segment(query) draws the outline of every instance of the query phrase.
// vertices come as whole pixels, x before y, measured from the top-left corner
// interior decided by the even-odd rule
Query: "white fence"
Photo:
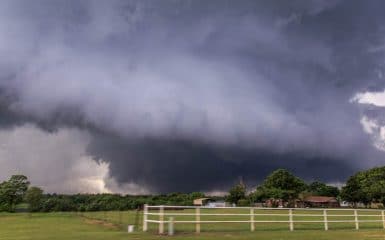
[[[323,225],[324,230],[329,230],[329,223],[354,223],[356,231],[360,228],[360,223],[380,223],[385,230],[385,210],[363,209],[345,209],[341,208],[337,209],[295,208],[267,208],[245,207],[214,207],[180,206],[154,206],[144,205],[143,227],[143,231],[148,231],[148,224],[153,223],[157,224],[159,234],[164,234],[165,228],[165,224],[168,224],[168,234],[173,236],[174,230],[174,224],[194,224],[196,233],[201,233],[201,224],[245,223],[249,225],[250,231],[254,231],[257,223],[266,223],[271,224],[276,223],[287,224],[289,230],[293,232],[296,223],[319,223]],[[247,218],[247,220],[223,220],[221,219],[201,220],[201,217],[208,217],[206,216],[227,217],[237,217]],[[218,210],[214,213],[209,213],[208,209],[224,209],[222,210],[232,209],[237,210],[236,213],[218,213]],[[270,220],[269,216],[285,218],[283,220]],[[303,220],[308,217],[313,218],[317,217],[321,219],[313,220]],[[238,213],[238,209],[243,211],[246,213]],[[189,211],[174,211],[179,209]],[[262,217],[267,217],[267,219],[260,219]],[[343,218],[337,221],[336,218]],[[257,216],[259,220],[254,220]],[[188,219],[185,218],[191,218],[194,220]],[[177,218],[182,220],[175,220]]]

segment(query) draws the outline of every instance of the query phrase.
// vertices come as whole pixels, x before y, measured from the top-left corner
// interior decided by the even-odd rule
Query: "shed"
[[[197,206],[202,206],[206,205],[210,200],[211,202],[211,198],[197,198],[199,199],[194,199],[193,202],[194,205]]]

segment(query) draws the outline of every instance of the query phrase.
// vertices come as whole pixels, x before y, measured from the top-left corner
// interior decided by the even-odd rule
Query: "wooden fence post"
[[[250,230],[253,232],[255,230],[254,219],[254,208],[250,208]]]
[[[159,207],[159,227],[158,231],[159,229],[159,234],[163,234],[164,232],[164,207],[163,205]]]
[[[327,209],[323,210],[324,220],[324,226],[326,232],[328,229],[328,223],[327,214],[327,210],[325,210]]]
[[[293,231],[294,230],[293,217],[293,213],[292,209],[289,209],[289,219],[290,231]]]
[[[385,230],[385,211],[383,210],[380,212],[382,213],[382,217],[383,227]]]
[[[145,233],[148,229],[147,221],[148,215],[147,216],[148,210],[148,205],[146,204],[144,204],[143,217],[143,230]]]
[[[357,210],[354,210],[355,222],[355,226],[356,230],[359,230],[359,226],[358,217]]]
[[[174,235],[174,218],[172,217],[170,217],[168,223],[168,235],[170,236]]]
[[[196,229],[196,233],[198,233],[199,234],[201,230],[200,225],[200,209],[201,208],[197,207],[195,213]]]

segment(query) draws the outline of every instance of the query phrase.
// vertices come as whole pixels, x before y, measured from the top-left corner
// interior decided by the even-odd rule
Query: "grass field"
[[[295,224],[295,231],[291,232],[288,229],[288,224],[280,223],[272,224],[260,223],[256,224],[256,232],[249,232],[249,223],[229,224],[201,224],[202,233],[197,236],[194,232],[194,224],[175,224],[176,235],[172,237],[160,236],[156,234],[157,224],[149,224],[149,233],[144,233],[140,231],[130,234],[125,231],[128,224],[142,223],[142,213],[137,213],[133,211],[128,212],[89,212],[80,214],[76,213],[36,213],[32,214],[24,213],[10,214],[0,213],[0,240],[22,240],[27,239],[35,240],[56,239],[60,240],[69,239],[93,240],[104,239],[116,240],[125,239],[163,239],[167,238],[176,239],[200,239],[204,240],[233,239],[265,239],[294,240],[308,239],[315,240],[344,239],[354,240],[357,239],[385,239],[385,230],[382,229],[382,223],[360,223],[360,230],[354,230],[354,223],[329,223],[329,231],[324,231],[322,223],[301,223]],[[230,209],[226,210],[214,210],[216,212],[239,213],[243,213],[247,210]],[[191,220],[194,216],[174,216],[176,220]],[[177,211],[165,211],[168,213],[191,213],[193,210],[179,210]],[[218,219],[218,216],[202,216],[200,220],[211,220]],[[232,216],[231,219],[245,220],[246,216]],[[286,216],[269,216],[270,219],[280,220]],[[205,210],[201,213],[213,213],[213,210]],[[263,217],[261,216],[256,216],[255,221]],[[151,216],[152,219],[157,219],[158,216]],[[319,217],[311,217],[315,220],[319,220]],[[297,217],[300,221],[305,217]],[[225,217],[220,216],[221,220]],[[367,212],[373,214],[373,212]]]

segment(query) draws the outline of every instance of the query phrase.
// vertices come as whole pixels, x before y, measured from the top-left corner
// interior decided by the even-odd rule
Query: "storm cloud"
[[[2,131],[32,126],[48,135],[69,129],[88,135],[81,150],[74,150],[71,144],[63,144],[63,149],[80,152],[109,170],[100,178],[108,184],[115,181],[113,189],[126,186],[135,186],[127,189],[132,192],[207,191],[225,189],[241,176],[251,185],[256,184],[275,168],[285,167],[308,180],[316,179],[336,183],[343,181],[357,170],[383,164],[385,135],[384,108],[385,17],[381,11],[385,5],[382,1],[172,1],[2,1],[0,7],[0,108]],[[65,159],[62,152],[52,147],[50,161],[61,164]],[[68,160],[71,167],[63,167],[64,171],[72,172],[77,168],[75,160]],[[54,168],[45,171],[54,177],[58,170]],[[9,174],[16,167],[0,173]],[[30,148],[17,148],[28,153]]]

